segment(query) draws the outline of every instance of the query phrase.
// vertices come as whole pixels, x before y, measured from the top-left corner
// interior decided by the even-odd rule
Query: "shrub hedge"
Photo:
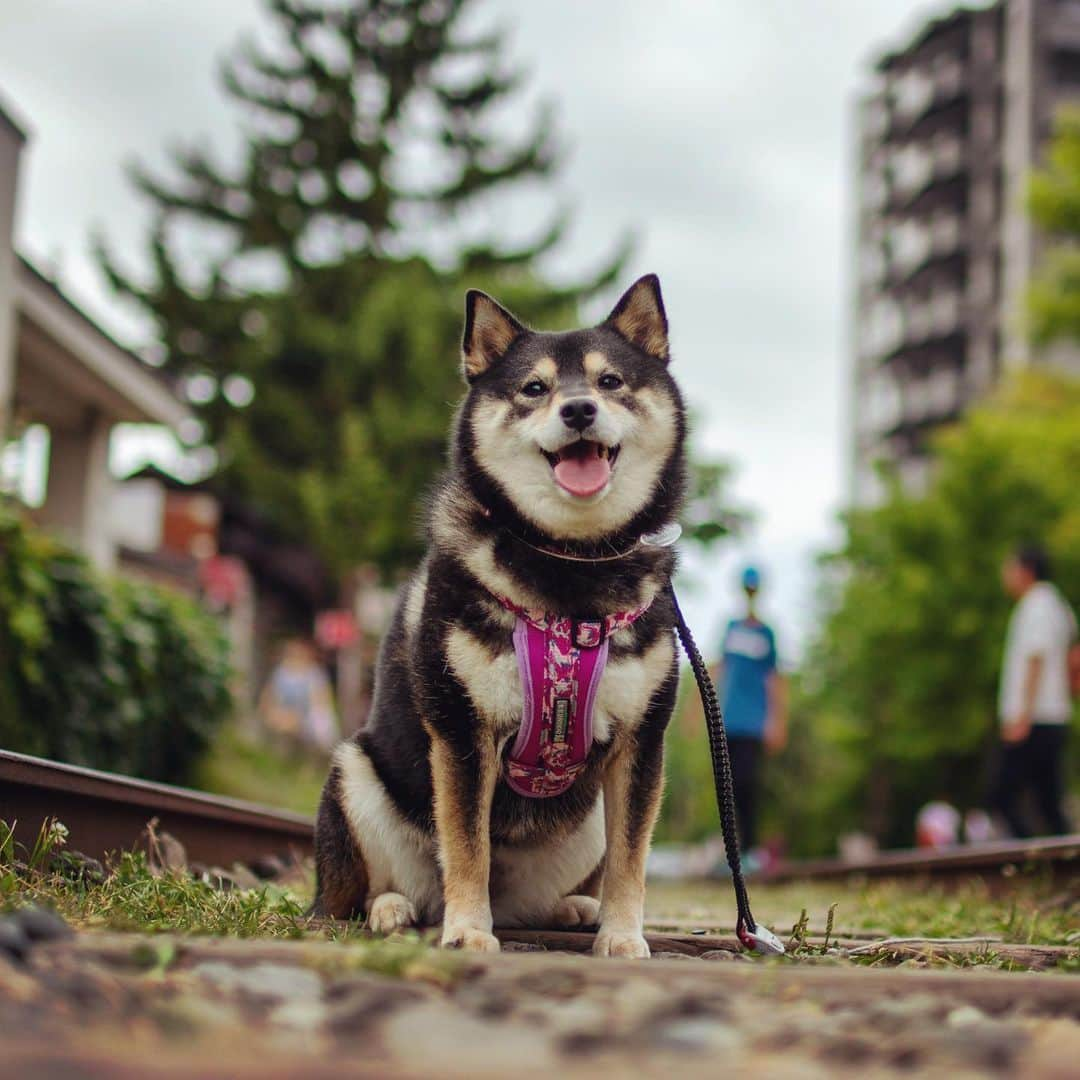
[[[93,571],[85,560],[50,536],[26,524],[13,509],[0,503],[0,748],[171,783],[187,783],[195,764],[230,711],[228,644],[214,620],[187,598],[155,585],[106,578]]]

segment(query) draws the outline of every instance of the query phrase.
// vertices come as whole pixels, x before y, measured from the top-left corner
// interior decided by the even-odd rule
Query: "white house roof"
[[[132,353],[120,346],[25,258],[18,257],[15,269],[15,307],[18,314],[17,346],[20,372],[18,394],[26,394],[45,414],[94,405],[116,422],[156,423],[174,427],[192,414],[162,376]],[[57,396],[55,388],[62,387],[64,394]],[[56,420],[62,422],[66,417],[57,414]]]

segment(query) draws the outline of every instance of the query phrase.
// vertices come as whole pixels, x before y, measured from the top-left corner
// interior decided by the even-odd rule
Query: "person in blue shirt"
[[[777,667],[777,654],[774,632],[756,615],[756,602],[761,584],[761,575],[755,567],[747,567],[741,576],[747,604],[745,617],[730,620],[724,634],[719,672],[722,707],[730,754],[741,845],[748,852],[756,847],[756,816],[760,763],[763,748],[771,753],[782,750],[787,740],[786,687]]]

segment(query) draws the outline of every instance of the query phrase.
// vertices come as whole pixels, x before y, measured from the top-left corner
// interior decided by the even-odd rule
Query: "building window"
[[[894,263],[902,273],[907,273],[923,263],[930,254],[932,245],[930,232],[921,222],[910,220],[891,227],[889,235],[889,243]]]
[[[866,284],[876,284],[882,280],[886,270],[886,259],[879,245],[870,243],[862,246],[860,253],[860,278]]]
[[[888,111],[885,102],[879,97],[875,97],[863,102],[861,125],[863,136],[871,140],[879,140],[885,133],[888,126]]]
[[[902,399],[900,391],[891,373],[886,370],[878,370],[873,373],[867,381],[864,400],[866,409],[860,414],[860,420],[865,422],[864,430],[869,433],[877,433],[889,430],[895,426],[901,418]]]
[[[993,268],[989,260],[984,258],[973,262],[970,268],[970,295],[977,304],[987,304],[993,301],[994,293],[994,273]]]
[[[863,208],[868,211],[876,211],[883,207],[887,198],[888,191],[886,181],[879,171],[875,169],[864,175],[861,185],[861,197]]]
[[[929,106],[933,100],[935,91],[934,80],[925,73],[917,69],[910,69],[894,81],[891,87],[891,91],[895,112],[902,120],[909,122],[921,115]]]
[[[976,61],[981,64],[986,65],[993,63],[997,56],[997,41],[994,27],[986,22],[976,26],[973,42],[973,54]]]
[[[930,335],[933,319],[930,304],[913,298],[904,308],[904,340],[912,345],[925,341]]]
[[[881,299],[872,305],[868,312],[860,334],[860,346],[863,356],[878,357],[888,354],[901,343],[903,332],[903,318],[898,305],[888,299]]]
[[[959,387],[958,374],[953,367],[939,367],[928,375],[928,397],[933,414],[938,417],[946,417],[956,410],[958,403],[958,393]]]
[[[933,152],[935,174],[939,177],[945,177],[953,175],[959,170],[962,160],[962,148],[959,140],[950,135],[941,134],[935,138]]]
[[[947,54],[941,54],[935,59],[934,70],[934,84],[938,100],[945,100],[951,98],[959,92],[963,83],[964,70],[957,57]]]
[[[923,189],[934,174],[934,159],[931,153],[923,146],[916,144],[910,144],[893,152],[890,164],[895,186],[904,196],[910,196]]]
[[[929,304],[931,322],[935,333],[942,336],[948,335],[956,330],[959,324],[961,307],[959,295],[954,290],[936,292]]]
[[[972,208],[976,222],[981,225],[992,223],[996,213],[996,195],[994,187],[989,184],[981,184],[976,186],[973,196]]]
[[[1071,88],[1080,87],[1080,52],[1072,50],[1058,50],[1053,53],[1052,62],[1053,79],[1057,84]]]
[[[957,214],[944,210],[936,213],[931,222],[931,228],[932,244],[934,252],[939,255],[949,254],[957,249],[960,239],[960,221]]]
[[[983,143],[989,143],[994,140],[997,126],[994,106],[986,103],[978,105],[974,112],[972,123],[973,133],[976,140]]]

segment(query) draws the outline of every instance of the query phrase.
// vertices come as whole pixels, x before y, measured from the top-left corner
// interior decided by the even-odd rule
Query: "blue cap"
[[[742,576],[742,584],[745,589],[752,589],[756,590],[760,588],[761,580],[761,576],[757,568],[752,566],[749,566],[744,569]]]

